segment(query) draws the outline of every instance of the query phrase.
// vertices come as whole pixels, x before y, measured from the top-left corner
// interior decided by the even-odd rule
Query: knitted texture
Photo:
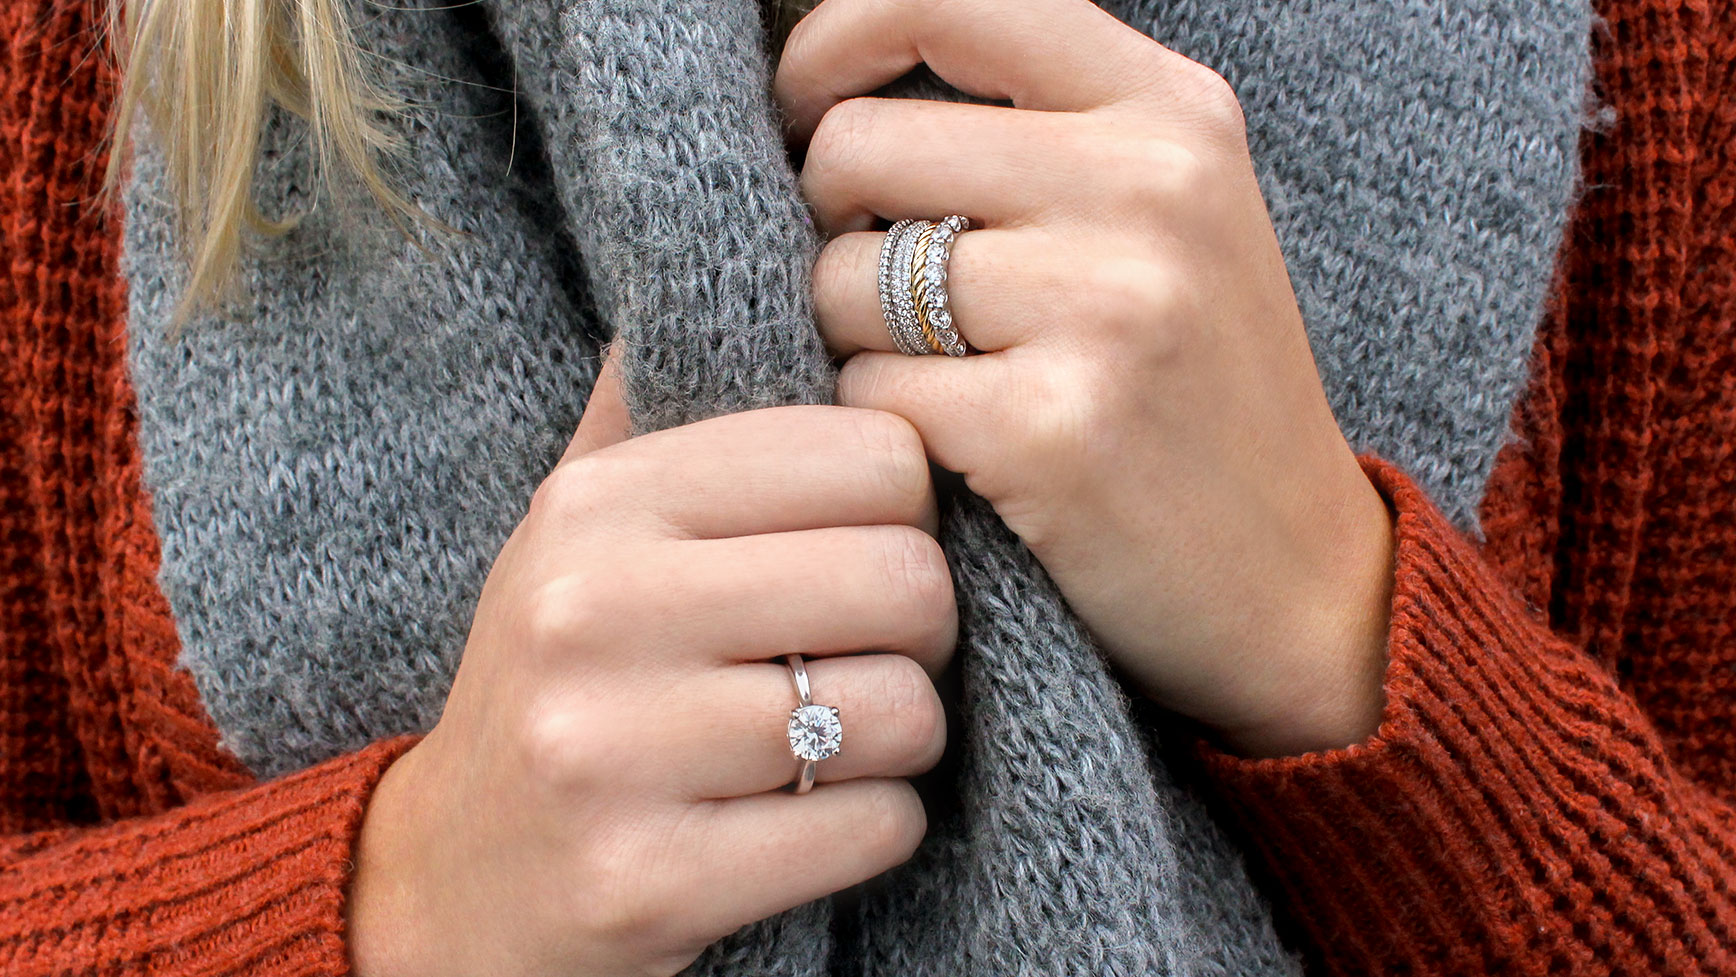
[[[0,849],[0,966],[9,977],[75,973],[204,974],[208,973],[341,974],[349,970],[342,909],[352,867],[349,857],[370,790],[380,774],[412,741],[408,738],[381,743],[251,790],[212,794],[164,812],[86,830],[9,838]]]
[[[1477,533],[1476,510],[1498,451],[1508,438],[1508,415],[1521,390],[1575,182],[1577,138],[1588,108],[1590,8],[1584,0],[1519,3],[1497,0],[1453,4],[1365,2],[1300,3],[1282,0],[1137,0],[1118,13],[1162,42],[1224,73],[1244,106],[1251,150],[1330,404],[1352,447],[1388,458],[1412,474],[1460,530]]]
[[[394,9],[368,13],[368,29],[393,64],[389,86],[423,107],[406,133],[414,153],[395,178],[428,215],[458,233],[418,228],[417,241],[404,240],[363,196],[327,201],[249,269],[245,285],[260,301],[232,316],[199,319],[168,340],[181,261],[154,154],[143,153],[133,166],[125,259],[130,280],[132,368],[140,391],[140,439],[164,536],[162,583],[184,640],[183,663],[194,673],[230,748],[256,773],[274,776],[394,733],[429,728],[439,716],[487,568],[572,435],[599,364],[582,281],[557,203],[531,189],[546,180],[532,127],[518,127],[498,91],[512,80],[474,17]],[[309,145],[280,112],[266,131],[263,204],[269,212],[297,212],[309,202]],[[206,561],[223,550],[239,558],[221,568]],[[210,404],[214,412],[185,410],[191,400]]]
[[[1616,121],[1586,139],[1585,184],[1557,301],[1539,336],[1532,382],[1515,424],[1523,439],[1505,451],[1484,502],[1484,560],[1443,531],[1440,515],[1394,471],[1377,472],[1400,513],[1387,715],[1378,736],[1365,747],[1312,757],[1250,764],[1216,757],[1213,770],[1322,973],[1736,974],[1736,565],[1736,234],[1736,21],[1718,9],[1636,0],[1605,7],[1597,83]]]
[[[1736,21],[1669,0],[1610,0],[1599,85],[1621,121],[1585,144],[1589,189],[1574,227],[1558,309],[1539,336],[1532,384],[1481,510],[1488,537],[1480,559],[1401,471],[1368,458],[1364,465],[1398,511],[1399,555],[1389,719],[1374,747],[1216,770],[1233,807],[1267,843],[1253,848],[1319,973],[1679,975],[1731,971],[1736,731],[1736,587],[1736,472],[1727,463],[1736,435],[1736,253],[1731,253],[1736,163]],[[175,659],[174,629],[153,583],[157,549],[139,482],[113,267],[120,240],[77,206],[93,188],[107,73],[91,47],[90,11],[62,0],[13,0],[0,16],[0,384],[0,797],[0,973],[341,974],[342,890],[359,802],[398,743],[346,755],[286,781],[254,785],[224,756]]]
[[[105,159],[100,141],[113,86],[101,59],[90,56],[98,14],[89,4],[26,0],[0,8],[0,236],[6,260],[0,274],[0,508],[0,972],[12,977],[76,973],[338,973],[347,968],[342,913],[352,840],[373,780],[406,742],[385,742],[280,783],[229,794],[251,778],[222,751],[187,672],[174,668],[178,642],[156,582],[158,543],[142,490],[130,388],[123,359],[124,297],[118,270],[119,223],[100,220],[89,204]]]
[[[243,783],[246,772],[233,760],[215,755],[216,734],[187,673],[173,669],[176,638],[166,605],[152,578],[158,566],[158,541],[144,499],[123,350],[125,295],[117,268],[119,220],[105,221],[91,204],[105,157],[98,142],[113,92],[108,73],[89,55],[97,12],[88,4],[21,2],[0,8],[0,278],[0,571],[0,799],[0,833],[135,814],[171,806],[193,794]]]
[[[437,715],[488,563],[569,433],[590,380],[595,334],[612,331],[624,346],[624,388],[641,432],[753,406],[830,399],[831,371],[811,319],[808,274],[819,245],[787,161],[768,91],[770,67],[756,4],[681,0],[543,0],[491,8],[509,63],[473,10],[378,10],[362,38],[398,70],[387,83],[414,98],[406,190],[466,239],[423,238],[432,258],[392,236],[377,214],[339,201],[249,263],[253,306],[166,336],[178,275],[153,161],[138,162],[128,242],[132,358],[141,401],[141,440],[164,543],[163,580],[198,685],[230,747],[261,774],[294,769],[394,733],[427,728]],[[1284,5],[1123,4],[1116,12],[1200,54],[1244,84],[1264,179],[1334,401],[1353,441],[1411,464],[1454,510],[1469,514],[1506,432],[1570,194],[1587,59],[1585,10],[1568,0],[1518,9],[1490,0],[1466,31],[1443,33],[1426,6],[1346,5],[1308,15]],[[1143,735],[1084,631],[1032,559],[980,503],[962,502],[945,521],[961,604],[964,690],[956,806],[935,821],[925,855],[864,901],[857,941],[839,954],[867,968],[928,973],[1287,973],[1291,968],[1233,851],[1187,791],[1150,763]],[[833,954],[820,915],[801,925],[786,917],[744,934],[698,968],[819,974]],[[277,117],[261,171],[268,211],[300,205],[307,164],[299,127]],[[525,139],[511,140],[512,104],[488,88],[512,82],[527,96]],[[1329,112],[1380,120],[1379,135],[1307,124]],[[558,263],[567,232],[583,259],[583,282]],[[1439,161],[1430,181],[1413,173],[1416,157]],[[599,324],[587,329],[587,290]]]

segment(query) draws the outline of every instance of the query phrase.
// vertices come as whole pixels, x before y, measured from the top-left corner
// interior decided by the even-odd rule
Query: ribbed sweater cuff
[[[1728,921],[1729,829],[1693,790],[1678,783],[1646,721],[1605,672],[1535,619],[1415,484],[1383,459],[1364,457],[1364,469],[1395,510],[1396,559],[1384,720],[1372,740],[1346,749],[1277,759],[1244,760],[1205,749],[1206,769],[1285,897],[1282,901],[1334,973],[1603,972],[1609,962],[1596,947],[1624,946],[1664,966],[1654,972],[1699,973],[1723,941],[1717,916]]]
[[[345,892],[353,866],[351,852],[367,799],[381,774],[416,738],[406,737],[381,742],[307,770],[243,790],[205,797],[163,814],[90,829],[0,840],[0,972],[16,977],[71,973],[206,975],[210,974],[337,975],[349,973],[345,936]]]

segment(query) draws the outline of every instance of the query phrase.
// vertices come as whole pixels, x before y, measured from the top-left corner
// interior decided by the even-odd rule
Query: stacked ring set
[[[879,258],[879,288],[883,317],[898,351],[907,355],[967,355],[969,348],[959,335],[952,318],[946,286],[951,249],[957,236],[971,227],[969,219],[955,214],[937,222],[917,219],[900,220],[888,229]]]

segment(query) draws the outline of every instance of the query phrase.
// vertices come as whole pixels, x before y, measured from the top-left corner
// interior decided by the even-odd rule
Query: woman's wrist
[[[428,948],[409,929],[424,914],[411,903],[416,887],[405,878],[405,869],[416,848],[404,835],[416,804],[405,796],[415,778],[412,769],[420,758],[414,748],[397,759],[382,775],[372,794],[353,853],[355,867],[349,889],[346,938],[354,977],[392,977],[432,974],[418,962],[414,950]]]
[[[1382,716],[1393,576],[1394,539],[1392,510],[1377,488],[1364,477],[1336,513],[1322,517],[1327,569],[1315,580],[1300,581],[1300,593],[1288,602],[1271,628],[1270,666],[1257,692],[1263,701],[1249,713],[1260,718],[1220,732],[1219,739],[1231,751],[1250,757],[1274,757],[1337,749],[1365,741],[1377,730]]]

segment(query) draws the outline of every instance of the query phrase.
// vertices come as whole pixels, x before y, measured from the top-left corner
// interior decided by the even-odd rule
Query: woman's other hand
[[[1268,755],[1342,746],[1370,735],[1380,716],[1392,544],[1390,516],[1331,414],[1247,149],[1238,101],[1223,78],[1122,24],[1087,0],[828,0],[794,29],[774,85],[797,144],[807,143],[802,185],[829,240],[814,273],[818,316],[831,348],[844,357],[840,403],[895,412],[913,421],[936,462],[961,474],[1028,544],[1111,656],[1146,695],[1215,727],[1233,749]],[[939,217],[956,212],[981,226],[957,238],[948,286],[957,329],[983,355],[908,357],[894,353],[877,298],[878,218]],[[964,92],[1012,102],[1009,107],[856,97],[894,80],[921,61]]]
[[[888,413],[837,407],[783,407],[718,418],[628,441],[612,366],[606,368],[569,452],[542,486],[490,572],[445,712],[434,730],[387,771],[366,813],[351,904],[351,947],[360,976],[675,974],[708,944],[749,923],[865,880],[908,858],[925,832],[924,810],[906,778],[932,767],[944,749],[945,717],[930,677],[945,666],[956,636],[952,581],[934,537],[935,503],[921,442],[908,422]],[[820,785],[801,797],[781,789],[798,773],[785,733],[796,696],[782,653],[808,655],[814,702],[838,707],[846,734],[843,752],[818,764]]]

